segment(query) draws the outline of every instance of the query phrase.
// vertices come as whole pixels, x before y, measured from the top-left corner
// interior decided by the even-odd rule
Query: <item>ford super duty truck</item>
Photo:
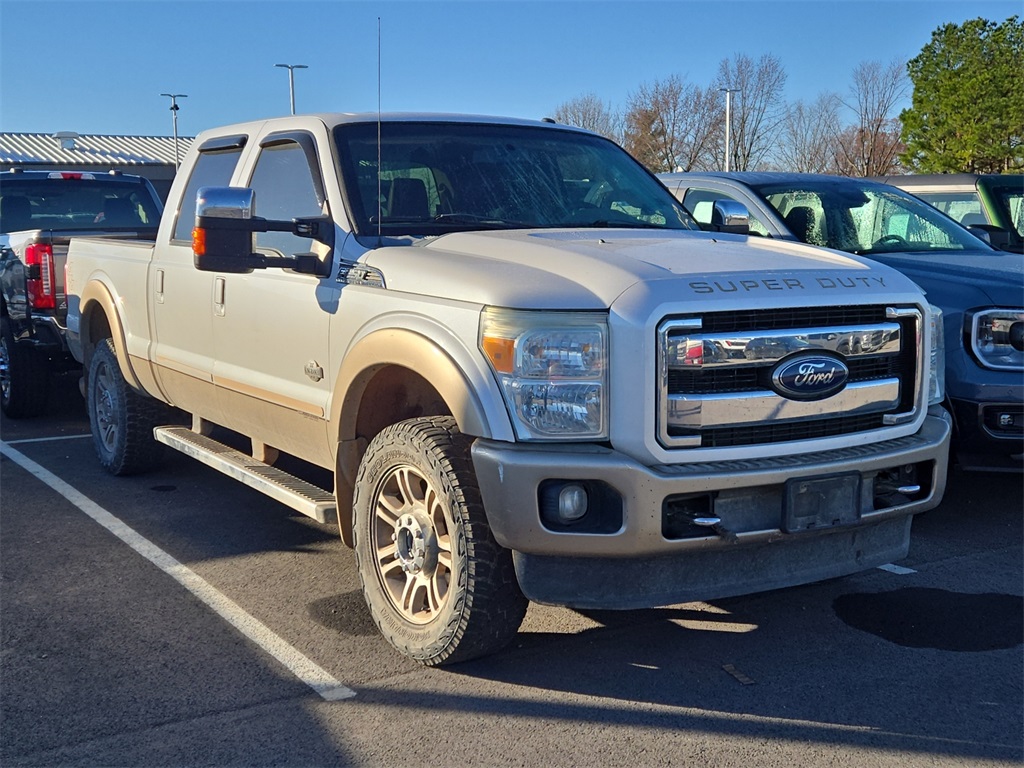
[[[746,214],[719,204],[714,232],[703,232],[667,189],[616,144],[589,132],[544,122],[449,116],[336,114],[280,118],[206,131],[194,141],[175,181],[154,243],[73,239],[67,262],[69,344],[85,367],[88,410],[100,463],[115,475],[146,470],[169,445],[339,530],[354,552],[367,604],[382,634],[401,652],[430,666],[492,653],[515,636],[529,601],[584,608],[631,609],[744,594],[845,575],[905,556],[913,515],[936,506],[944,490],[951,421],[942,409],[941,318],[909,279],[869,260],[800,244],[739,236]],[[330,479],[292,469],[296,459]]]
[[[65,342],[66,303],[64,285],[64,265],[69,239],[75,235],[107,235],[122,238],[154,238],[163,206],[152,184],[143,177],[116,172],[46,171],[15,170],[0,172],[0,409],[10,418],[38,417],[47,406],[52,374],[77,368]]]

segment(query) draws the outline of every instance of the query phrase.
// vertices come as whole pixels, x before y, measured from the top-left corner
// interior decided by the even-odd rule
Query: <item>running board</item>
[[[181,426],[164,426],[153,429],[155,439],[233,478],[322,523],[328,524],[337,522],[337,507],[333,494],[317,486],[251,457],[224,444]]]

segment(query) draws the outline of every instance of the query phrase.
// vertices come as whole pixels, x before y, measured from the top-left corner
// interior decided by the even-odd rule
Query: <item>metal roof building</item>
[[[149,178],[161,196],[165,199],[176,170],[174,138],[162,136],[81,135],[73,132],[61,132],[54,134],[0,132],[0,169],[97,171],[113,169]],[[182,157],[191,143],[193,137],[177,137],[177,156]]]

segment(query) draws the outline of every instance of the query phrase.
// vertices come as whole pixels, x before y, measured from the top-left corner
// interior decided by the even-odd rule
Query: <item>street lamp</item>
[[[295,114],[294,76],[294,70],[308,68],[307,65],[299,64],[276,64],[275,67],[287,68],[289,72],[289,83],[290,97],[291,115]]]
[[[171,106],[174,142],[175,159],[176,171],[180,165],[178,144],[177,121],[177,113],[180,108],[177,103],[177,99],[182,98],[186,98],[187,94],[179,94],[163,93],[160,95],[171,98]]]
[[[741,92],[741,89],[729,88],[719,88],[718,90],[726,93],[726,109],[725,132],[725,167],[724,169],[727,174],[730,170],[731,148],[730,144],[731,136],[731,94]]]

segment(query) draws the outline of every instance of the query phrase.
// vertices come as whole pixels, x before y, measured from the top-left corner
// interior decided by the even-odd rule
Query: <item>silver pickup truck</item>
[[[910,280],[874,262],[791,242],[774,242],[729,233],[747,224],[724,204],[717,212],[718,232],[703,232],[659,181],[614,143],[582,130],[541,122],[451,116],[330,114],[281,118],[206,131],[194,141],[175,182],[154,244],[73,239],[68,257],[69,335],[74,355],[85,364],[88,409],[100,463],[116,475],[149,469],[165,445],[175,448],[325,523],[335,523],[355,555],[367,603],[382,634],[403,654],[432,666],[492,653],[514,638],[529,601],[588,608],[628,609],[743,594],[839,576],[898,559],[907,553],[912,516],[938,504],[945,484],[950,422],[942,408],[941,319]],[[327,482],[282,467],[295,458],[330,474]]]

